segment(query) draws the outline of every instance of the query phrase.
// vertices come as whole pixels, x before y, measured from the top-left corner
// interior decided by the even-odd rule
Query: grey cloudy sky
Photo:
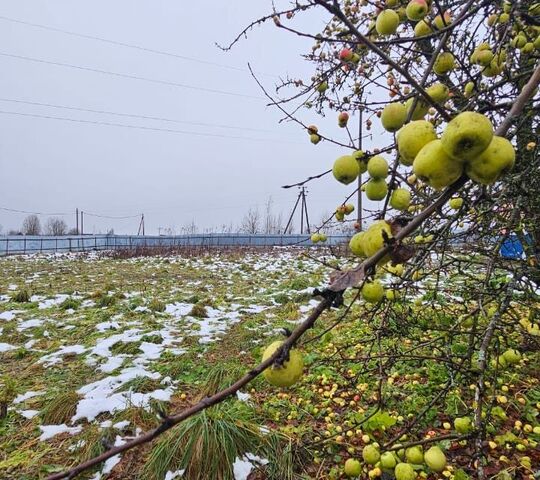
[[[119,46],[0,19],[0,132],[0,207],[41,212],[74,212],[75,207],[101,215],[120,216],[145,213],[147,233],[157,233],[159,227],[179,228],[193,220],[201,228],[239,222],[248,208],[262,204],[272,195],[276,209],[288,213],[298,193],[294,190],[281,190],[280,186],[329,169],[334,159],[346,152],[328,144],[310,145],[307,134],[291,124],[278,124],[280,113],[265,106],[265,99],[246,69],[248,60],[269,89],[285,74],[309,81],[313,68],[299,57],[309,49],[312,43],[276,29],[271,23],[256,29],[227,54],[215,47],[215,42],[226,43],[251,21],[270,11],[272,2],[265,0],[204,1],[74,0],[20,0],[0,4],[0,16],[126,43],[241,69],[221,67]],[[319,220],[323,212],[332,211],[354,187],[343,187],[330,177],[310,183],[308,200],[312,219]],[[138,219],[114,220],[85,217],[86,232],[105,231],[113,226],[117,233],[136,233]],[[178,123],[17,103],[12,100],[172,119],[187,123]],[[344,132],[335,127],[335,118],[320,120],[305,109],[301,118],[308,123],[326,124],[325,131],[333,131],[345,141]],[[7,229],[19,227],[25,215],[0,210],[0,225]],[[158,83],[56,65],[42,61],[66,64],[163,81]],[[139,129],[38,118],[26,114],[146,127]],[[322,16],[301,20],[314,31],[322,25],[326,17]],[[173,83],[240,94],[228,95],[170,85]],[[206,127],[193,123],[206,123],[239,128]],[[188,134],[158,131],[151,128],[181,130]],[[74,223],[74,214],[65,218],[71,227]]]

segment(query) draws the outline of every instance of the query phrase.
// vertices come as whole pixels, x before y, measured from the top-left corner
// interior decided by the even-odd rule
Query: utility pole
[[[81,229],[80,234],[83,235],[84,235],[84,213],[81,209],[80,215],[81,221]]]
[[[299,193],[292,211],[284,231],[285,235],[291,226],[293,218],[299,203],[301,204],[300,208],[301,220],[300,229],[300,233],[303,234],[304,230],[304,214],[306,220],[305,224],[307,233],[310,233],[309,217],[308,215],[306,195],[306,190],[303,185],[300,189]]]
[[[141,219],[140,221],[138,230],[137,235],[141,235],[141,231],[143,236],[145,235],[145,229],[144,218],[144,214],[141,214]]]
[[[76,208],[76,233],[78,236],[79,232],[79,210],[80,209]]]
[[[307,233],[310,234],[310,226],[308,212],[307,207],[306,192],[304,187],[302,187],[302,204],[305,211],[306,225]]]
[[[358,181],[357,204],[357,221],[359,225],[359,231],[363,231],[362,199],[362,189],[361,191],[362,183],[362,174],[360,173],[358,177]],[[358,149],[362,151],[362,144],[363,122],[363,110],[361,105],[359,112],[359,130]]]

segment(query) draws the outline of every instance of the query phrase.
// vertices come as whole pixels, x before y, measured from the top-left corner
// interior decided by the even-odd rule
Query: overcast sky
[[[204,1],[74,0],[22,0],[1,3],[0,17],[0,132],[0,207],[19,210],[70,214],[64,218],[73,227],[76,208],[99,215],[118,216],[145,214],[147,233],[157,233],[160,226],[178,230],[193,219],[200,229],[239,221],[250,207],[262,206],[271,195],[276,208],[286,215],[292,207],[298,191],[280,189],[283,184],[292,183],[330,168],[334,159],[347,152],[330,145],[312,146],[306,133],[291,124],[279,123],[279,112],[266,106],[264,97],[245,67],[249,61],[269,90],[286,74],[309,81],[313,67],[299,57],[311,48],[311,42],[279,30],[270,23],[254,30],[228,54],[218,49],[214,42],[227,43],[250,21],[270,11],[272,2],[265,0]],[[309,184],[308,204],[313,222],[335,207],[354,187],[344,187],[329,176]],[[115,220],[85,217],[85,231],[104,232],[113,226],[116,233],[137,233],[138,219]],[[31,23],[197,59],[206,63],[120,46],[12,21]],[[19,227],[25,215],[0,209],[0,225],[6,230]],[[305,109],[301,118],[308,123],[323,124],[345,141],[345,133],[334,126],[335,119],[320,120]],[[321,14],[301,21],[313,31],[320,29],[327,17]],[[37,103],[111,112],[125,116],[35,105]],[[154,82],[91,71],[88,68],[159,81]],[[130,117],[124,114],[170,119],[178,122]],[[57,117],[101,123],[82,123],[41,117]],[[43,61],[73,65],[84,69],[53,65]],[[110,124],[138,126],[146,129],[118,127]],[[188,133],[168,132],[154,129],[176,130]]]

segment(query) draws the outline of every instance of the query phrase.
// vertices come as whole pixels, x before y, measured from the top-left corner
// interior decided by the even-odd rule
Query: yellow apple
[[[379,201],[385,198],[388,192],[388,186],[384,179],[375,179],[371,178],[367,183],[365,187],[365,192],[368,199],[375,201]]]
[[[454,183],[463,173],[463,164],[450,157],[443,148],[441,140],[433,140],[422,148],[416,157],[413,163],[413,170],[416,175],[435,189],[439,190]]]
[[[334,163],[332,171],[335,178],[340,182],[347,185],[353,182],[359,176],[360,168],[358,162],[352,155],[345,155],[338,158]]]
[[[418,120],[409,123],[399,130],[397,137],[398,150],[400,155],[400,161],[403,165],[410,166],[412,165],[417,154],[425,145],[438,138],[437,137],[433,123],[423,120]]]
[[[397,102],[386,105],[382,112],[381,117],[381,122],[384,129],[390,132],[394,132],[398,130],[402,127],[405,122],[407,115],[407,107],[401,103]]]
[[[398,13],[393,10],[389,9],[385,9],[380,12],[377,17],[375,27],[378,34],[383,35],[390,35],[395,33],[399,24],[399,17]]]
[[[289,352],[289,359],[284,362],[282,366],[273,365],[265,370],[263,373],[264,378],[270,383],[275,386],[282,387],[287,387],[292,385],[298,381],[302,375],[303,371],[303,358],[301,353],[295,349],[291,349]],[[270,358],[283,343],[282,341],[276,341],[269,345],[264,352],[262,359],[263,362]]]
[[[504,173],[512,169],[515,162],[515,151],[513,145],[506,138],[498,136],[493,136],[489,146],[476,157],[467,163],[466,168],[466,174],[474,181],[486,185],[491,184],[498,180]]]
[[[493,136],[493,127],[491,122],[485,115],[475,112],[467,111],[461,113],[449,122],[441,137],[442,146],[445,152],[451,157],[459,161],[472,160],[485,150],[489,146]]]

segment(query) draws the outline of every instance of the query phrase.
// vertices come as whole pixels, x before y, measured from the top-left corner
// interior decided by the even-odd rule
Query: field
[[[158,425],[160,416],[186,407],[228,385],[260,360],[263,347],[300,323],[317,302],[311,292],[326,283],[332,259],[319,252],[309,259],[302,249],[276,249],[264,253],[234,252],[188,256],[113,258],[91,255],[44,255],[0,259],[0,418],[0,479],[40,479],[90,457]],[[443,269],[441,274],[409,281],[406,296],[371,307],[360,304],[328,310],[302,341],[306,370],[302,381],[290,389],[278,390],[259,378],[237,396],[177,426],[155,442],[112,459],[79,478],[142,479],[206,478],[227,479],[341,478],[345,459],[360,456],[364,445],[376,442],[398,452],[394,437],[403,444],[419,442],[434,436],[449,437],[440,443],[446,449],[450,467],[440,474],[419,471],[424,478],[465,478],[474,462],[473,445],[453,431],[453,420],[470,412],[478,373],[466,362],[471,330],[482,323],[455,329],[456,319],[470,302],[465,293],[475,272]],[[486,378],[491,414],[484,446],[490,457],[488,474],[508,471],[512,478],[527,478],[540,468],[539,440],[540,364],[538,350],[522,348],[523,335],[516,318],[512,335],[499,339],[501,350],[519,347],[523,353],[521,361]],[[451,358],[444,362],[446,351],[463,356],[463,363]],[[358,294],[353,289],[345,295],[345,306]],[[380,277],[387,286],[395,278],[387,273]],[[523,308],[516,297],[513,312]]]

